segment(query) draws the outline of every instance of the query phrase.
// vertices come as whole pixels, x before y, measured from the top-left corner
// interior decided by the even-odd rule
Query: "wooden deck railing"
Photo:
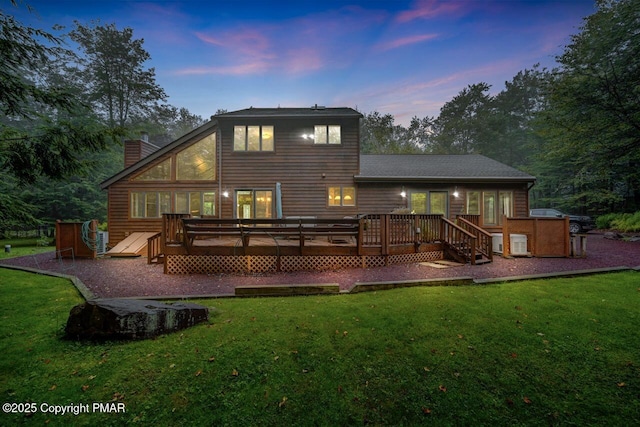
[[[476,237],[476,251],[484,256],[487,260],[491,261],[493,260],[492,235],[488,232],[477,225],[478,224],[473,223],[462,216],[457,216],[457,222],[460,227],[472,234]]]
[[[456,215],[456,219],[458,218],[462,218],[478,227],[480,226],[480,215],[472,214],[460,214]]]
[[[147,258],[148,264],[157,264],[162,263],[163,254],[162,241],[162,233],[156,233],[156,234],[147,239]]]
[[[162,249],[153,248],[153,255],[157,256],[168,246],[184,247],[188,253],[206,253],[206,247],[212,248],[217,244],[207,242],[207,239],[223,237],[237,237],[237,244],[247,249],[253,236],[268,236],[272,238],[277,249],[282,254],[278,239],[286,238],[299,240],[298,254],[312,253],[317,254],[325,251],[327,255],[335,254],[370,255],[389,255],[434,250],[434,245],[444,245],[461,261],[475,263],[476,253],[490,253],[491,238],[479,237],[440,215],[386,214],[373,214],[361,216],[357,218],[338,218],[326,219],[310,217],[302,217],[279,219],[232,219],[192,218],[187,214],[163,214]],[[305,247],[305,240],[326,237],[329,245],[322,249]],[[349,241],[349,245],[339,247],[330,245],[338,238]],[[224,253],[220,246],[216,246],[217,254]],[[477,245],[478,240],[482,241],[479,249]],[[470,227],[466,221],[464,227]],[[260,249],[262,254],[267,249]]]
[[[182,229],[183,231],[182,218],[191,218],[191,214],[177,213],[163,213],[162,238],[162,246],[171,245],[181,245],[183,242]]]
[[[460,261],[465,262],[470,262],[473,266],[476,262],[476,237],[472,234],[458,226],[446,218],[442,218],[441,225],[441,235],[445,244],[450,251],[449,254]]]

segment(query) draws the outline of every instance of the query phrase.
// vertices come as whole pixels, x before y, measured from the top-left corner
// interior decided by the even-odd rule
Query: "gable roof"
[[[482,182],[535,182],[535,177],[482,155],[430,155],[409,154],[405,155],[360,155],[360,173],[353,178],[358,182],[403,181],[430,181],[447,182],[451,181]]]
[[[316,105],[309,108],[259,108],[251,107],[247,109],[224,113],[212,117],[215,118],[246,118],[269,117],[290,117],[294,118],[309,117],[362,117],[361,113],[349,107],[333,107],[329,108]]]
[[[213,132],[217,125],[217,120],[212,120],[191,131],[142,159],[102,182],[100,186],[103,190],[123,178],[157,159],[177,147],[189,141],[194,141],[200,139]]]

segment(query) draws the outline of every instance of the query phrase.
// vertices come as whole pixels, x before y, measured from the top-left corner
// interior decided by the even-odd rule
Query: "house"
[[[461,214],[479,215],[480,225],[490,231],[500,231],[503,216],[528,216],[528,191],[536,180],[532,176],[480,155],[360,155],[359,149],[361,113],[349,108],[328,108],[316,106],[309,108],[251,108],[217,115],[205,124],[160,149],[154,149],[145,139],[125,142],[125,169],[100,184],[108,193],[109,245],[117,244],[132,232],[157,232],[162,229],[162,213],[189,213],[192,217],[213,218],[272,218],[308,216],[319,218],[341,218],[372,213],[388,213],[395,210],[428,214],[442,214],[452,219]]]

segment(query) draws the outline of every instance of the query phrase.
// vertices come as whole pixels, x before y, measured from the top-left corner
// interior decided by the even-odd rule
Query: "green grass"
[[[82,299],[67,281],[0,268],[0,373],[0,387],[4,401],[61,404],[117,401],[126,404],[125,414],[88,414],[56,416],[39,412],[30,416],[0,414],[0,424],[101,425],[328,425],[545,425],[632,425],[640,423],[640,275],[636,272],[469,287],[415,288],[351,295],[275,298],[197,300],[214,309],[209,323],[152,340],[132,342],[80,343],[61,339],[69,309]]]
[[[39,254],[39,253],[55,251],[55,241],[49,238],[17,238],[13,239],[0,239],[0,260],[10,258],[22,256]],[[5,245],[11,245],[10,252],[5,252]]]

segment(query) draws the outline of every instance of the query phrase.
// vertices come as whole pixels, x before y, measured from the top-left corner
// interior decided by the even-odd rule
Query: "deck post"
[[[380,230],[381,250],[381,254],[385,256],[389,254],[390,227],[390,214],[382,214],[380,220]]]

